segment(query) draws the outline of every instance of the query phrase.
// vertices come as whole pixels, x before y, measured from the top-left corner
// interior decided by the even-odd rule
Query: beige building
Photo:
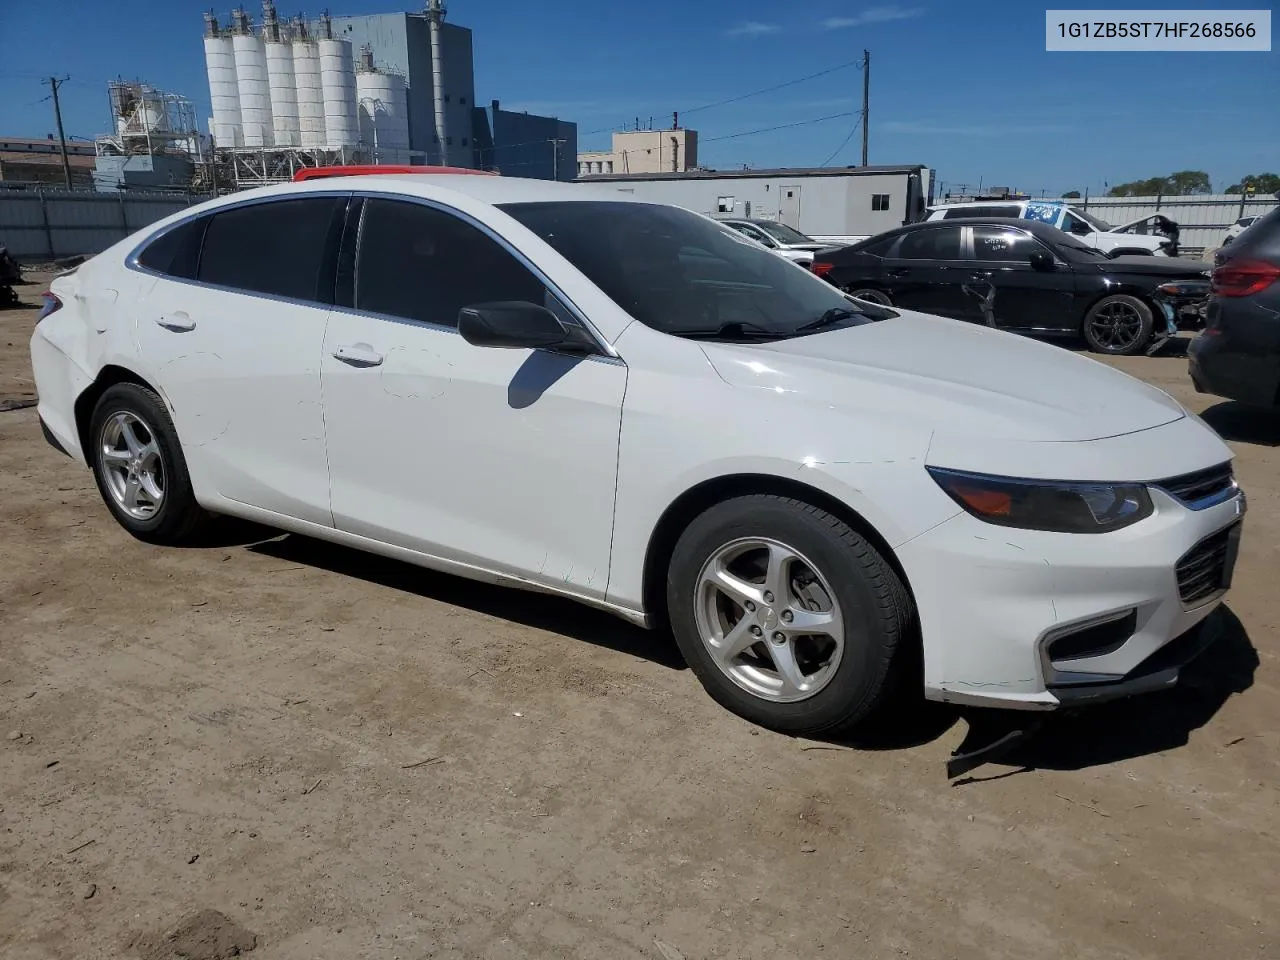
[[[612,134],[612,151],[578,152],[578,172],[580,177],[613,174],[681,173],[697,168],[697,132],[688,128],[616,132]]]

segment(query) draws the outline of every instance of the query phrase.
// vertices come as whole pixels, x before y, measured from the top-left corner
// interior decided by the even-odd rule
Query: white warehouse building
[[[922,165],[831,168],[791,168],[727,171],[699,170],[677,173],[595,175],[579,177],[576,182],[601,185],[643,199],[676,205],[711,216],[761,219],[779,221],[819,241],[848,244],[922,218],[933,197],[933,170]]]

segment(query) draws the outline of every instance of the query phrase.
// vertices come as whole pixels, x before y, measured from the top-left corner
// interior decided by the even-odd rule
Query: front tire
[[[175,429],[162,400],[151,390],[135,383],[120,383],[106,389],[95,405],[89,427],[89,458],[100,493],[118,523],[135,537],[146,542],[173,546],[188,541],[205,523],[209,516],[196,502],[184,456]]]
[[[1154,327],[1154,317],[1151,308],[1141,300],[1130,295],[1116,294],[1102,298],[1090,308],[1083,322],[1082,333],[1090,348],[1095,352],[1111,355],[1133,355],[1144,349],[1150,341]]]
[[[726,708],[757,724],[793,735],[835,735],[848,731],[883,702],[898,650],[914,620],[913,605],[900,579],[874,546],[838,517],[800,500],[773,495],[749,495],[721,502],[694,520],[679,539],[667,574],[667,602],[672,628],[685,659],[711,696]]]

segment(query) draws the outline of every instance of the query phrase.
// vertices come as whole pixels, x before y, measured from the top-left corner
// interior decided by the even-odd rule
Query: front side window
[[[177,279],[195,279],[202,242],[209,218],[203,217],[187,221],[170,229],[150,243],[138,256],[138,263],[149,270]]]
[[[481,230],[451,214],[419,203],[384,199],[365,200],[356,261],[355,309],[455,328],[460,309],[471,304],[499,301],[523,301],[546,305],[546,286],[506,249]]]
[[[332,300],[331,282],[326,292],[326,253],[341,228],[341,213],[346,203],[345,197],[313,197],[257,203],[213,213],[206,231],[198,270],[199,281],[241,290],[295,299],[326,303]]]
[[[885,211],[889,210],[889,205],[890,195],[886,194],[872,194],[872,211]]]
[[[920,260],[956,260],[961,258],[961,228],[957,226],[925,229],[905,234],[902,236],[896,256],[903,259]]]
[[[565,201],[506,204],[500,208],[552,246],[626,312],[649,327],[675,335],[733,339],[760,337],[782,338],[804,333],[805,325],[855,324],[883,318],[883,311],[873,318],[822,279],[703,216],[672,206],[621,201]]]
[[[986,261],[1019,261],[1027,264],[1032,253],[1044,250],[1033,238],[1026,234],[1010,228],[991,226],[974,226],[973,231],[974,259]]]
[[[769,237],[752,225],[746,224],[731,224],[734,229],[753,240],[766,246],[774,246]]]

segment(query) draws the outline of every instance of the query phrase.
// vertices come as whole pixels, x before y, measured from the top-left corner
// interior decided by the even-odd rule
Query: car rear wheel
[[[1141,300],[1133,296],[1118,294],[1103,298],[1091,307],[1085,318],[1082,329],[1083,335],[1091,349],[1099,353],[1114,355],[1129,355],[1139,352],[1146,347],[1152,336],[1154,320],[1151,308]]]
[[[171,546],[188,540],[209,517],[196,501],[184,457],[172,422],[161,399],[152,390],[131,382],[110,386],[99,399],[92,414],[89,432],[91,465],[102,498],[119,524],[139,540]]]
[[[880,290],[873,288],[860,287],[856,288],[851,287],[844,290],[846,294],[855,298],[861,299],[885,306],[892,306],[892,302],[890,296],[886,293]]]
[[[684,657],[711,696],[728,709],[760,725],[795,735],[831,735],[854,727],[884,700],[895,655],[913,621],[913,608],[907,592],[891,566],[869,542],[838,517],[802,501],[774,495],[750,495],[722,502],[695,519],[677,542],[668,573],[667,600],[673,630]]]

